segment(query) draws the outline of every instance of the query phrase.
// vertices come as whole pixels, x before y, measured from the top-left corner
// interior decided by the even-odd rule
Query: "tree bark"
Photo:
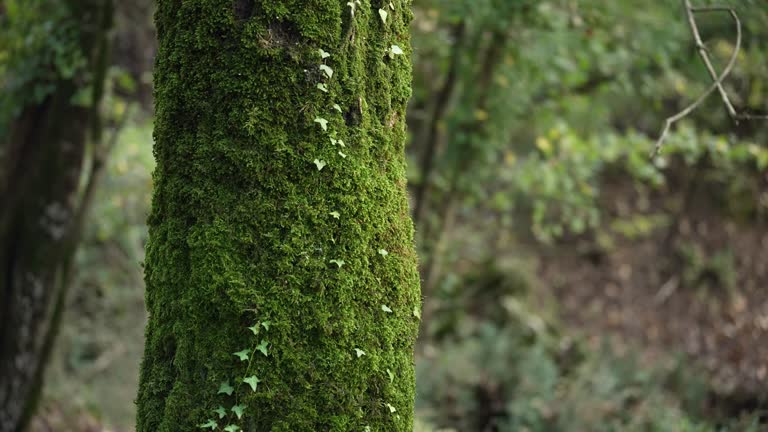
[[[139,390],[137,428],[139,432],[194,430],[207,423],[212,430],[276,431],[412,431],[414,394],[413,350],[420,316],[419,279],[405,185],[405,109],[411,90],[408,0],[349,2],[345,0],[199,0],[195,1],[159,0],[156,20],[160,42],[156,72],[155,187],[145,268],[149,317]]]
[[[54,338],[64,302],[71,262],[79,236],[82,210],[79,204],[78,195],[86,142],[96,129],[97,109],[103,85],[107,51],[107,32],[111,24],[111,2],[103,0],[79,1],[72,0],[51,7],[65,8],[62,21],[55,24],[77,29],[72,40],[56,41],[64,46],[70,43],[86,63],[74,76],[56,74],[48,83],[52,89],[40,102],[25,104],[22,96],[19,101],[23,108],[17,116],[3,123],[9,125],[1,139],[2,155],[0,170],[0,309],[0,432],[19,432],[24,430],[32,413],[42,385],[43,370]],[[91,92],[89,103],[72,105],[78,91],[90,86]],[[14,95],[23,95],[25,90],[20,88]],[[54,65],[45,64],[45,68],[55,69]],[[44,83],[37,81],[29,85],[39,85]]]

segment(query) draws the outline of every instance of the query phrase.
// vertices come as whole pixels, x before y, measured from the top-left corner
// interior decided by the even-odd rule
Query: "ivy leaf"
[[[320,65],[320,69],[329,77],[327,78],[332,78],[334,73],[333,69],[328,66],[323,64],[324,65]]]
[[[383,9],[379,9],[378,12],[380,16],[383,23],[386,24],[388,15],[388,13],[387,11]]]
[[[342,110],[340,106],[341,105],[335,104],[334,103],[333,108],[336,110],[340,113],[342,113]]]
[[[328,129],[328,120],[327,120],[323,118],[319,117],[315,119],[314,122],[319,124],[324,131],[327,131]]]
[[[238,419],[241,419],[243,415],[245,409],[245,405],[236,405],[231,408],[231,411],[236,415]]]
[[[388,251],[387,251],[384,249],[379,249],[378,252],[382,257],[385,257],[389,255]]]
[[[336,219],[340,219],[340,213],[337,211],[332,211],[334,212],[330,212],[329,214]]]
[[[243,382],[250,385],[250,386],[254,392],[257,390],[257,386],[261,381],[258,377],[254,375],[243,379]]]
[[[386,370],[388,376],[389,376],[391,384],[394,380],[395,376],[393,372],[389,369]]]
[[[237,432],[241,430],[239,426],[230,424],[231,425],[226,426],[224,429],[225,432]]]
[[[218,415],[220,419],[225,417],[226,415],[226,411],[224,407],[220,406],[214,411]]]
[[[313,163],[316,165],[318,171],[322,171],[323,168],[327,165],[326,162],[318,159],[315,159]]]
[[[421,318],[421,312],[418,307],[419,306],[414,306],[413,313],[413,314],[416,318],[420,320]]]
[[[322,48],[318,50],[320,55],[322,59],[325,59],[331,56],[330,54],[325,51]]]
[[[260,324],[264,327],[265,331],[266,329],[268,332],[271,325],[271,321],[264,321]]]
[[[389,409],[390,413],[395,413],[397,411],[396,408],[392,405],[388,403],[385,403],[386,407]]]
[[[396,55],[403,55],[404,51],[400,47],[396,45],[392,45],[389,50],[388,53],[388,57],[389,55],[390,59],[394,59]]]
[[[342,158],[346,158],[347,156],[346,154],[340,151],[338,153]]]
[[[248,327],[249,331],[250,329],[254,335],[259,335],[260,329],[260,323],[258,323],[250,327]]]
[[[234,388],[230,385],[229,381],[225,381],[220,384],[220,387],[217,394],[226,394],[230,396],[231,396],[234,391]]]
[[[206,423],[198,425],[199,428],[205,429],[209,429],[214,430],[218,428],[218,426],[217,422],[211,419],[209,419]]]
[[[393,313],[393,310],[389,307],[386,305],[381,305],[382,312],[383,311],[387,313]]]
[[[264,356],[268,356],[268,348],[269,342],[265,340],[262,340],[258,346],[257,345],[256,350],[260,351]]]
[[[327,85],[323,83],[318,83],[317,86],[317,88],[325,93],[328,93],[329,91]]]
[[[337,144],[338,144],[342,147],[346,147],[345,143],[341,140],[337,140]]]
[[[346,263],[342,260],[339,260],[336,259],[328,261],[337,265],[337,268],[341,268]]]
[[[362,350],[358,348],[355,348],[355,353],[358,359],[359,358],[363,356],[367,354]]]
[[[251,351],[248,349],[243,350],[232,354],[236,356],[241,360],[239,361],[246,361],[249,359],[249,355]]]

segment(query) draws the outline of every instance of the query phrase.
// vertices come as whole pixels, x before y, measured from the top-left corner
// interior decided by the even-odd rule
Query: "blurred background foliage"
[[[675,431],[761,431],[768,427],[768,237],[768,122],[732,122],[716,95],[674,129],[660,158],[648,158],[665,120],[694,100],[710,85],[677,0],[414,0],[414,94],[409,113],[409,178],[421,260],[425,308],[417,358],[419,431]],[[47,377],[44,402],[35,424],[36,430],[131,430],[144,323],[142,261],[151,188],[151,69],[154,47],[150,0],[119,4],[107,101],[108,138],[116,140],[83,237],[67,313]],[[725,86],[738,109],[757,114],[768,112],[768,1],[730,0],[744,23],[744,47]],[[3,33],[0,49],[0,82],[6,90],[35,72],[35,65],[8,68],[8,50],[50,51],[62,29],[48,33]],[[734,49],[735,26],[725,13],[700,16],[701,31],[720,69]],[[47,13],[7,0],[4,13],[18,19],[44,19]]]

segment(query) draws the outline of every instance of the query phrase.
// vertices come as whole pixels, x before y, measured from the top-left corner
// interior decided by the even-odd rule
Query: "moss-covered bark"
[[[146,262],[147,306],[150,314],[138,401],[138,432],[191,431],[213,419],[222,431],[229,423],[248,431],[412,431],[414,390],[413,349],[417,331],[420,299],[411,221],[406,197],[404,152],[406,103],[410,95],[409,0],[349,2],[345,0],[159,0],[156,18],[160,43],[156,72],[156,158],[155,187]],[[255,392],[242,378],[254,376],[260,380]],[[242,420],[230,408],[243,407]],[[227,412],[223,418],[213,411],[221,406]],[[241,362],[235,352],[249,356]]]

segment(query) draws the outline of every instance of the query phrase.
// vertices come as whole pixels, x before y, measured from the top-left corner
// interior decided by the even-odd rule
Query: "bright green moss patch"
[[[248,19],[237,19],[249,6],[228,0],[159,0],[157,16],[160,47],[156,78],[157,116],[155,153],[157,166],[146,263],[147,304],[150,313],[138,404],[138,432],[192,431],[213,418],[221,431],[231,422],[249,431],[412,431],[414,390],[413,347],[418,327],[419,285],[405,186],[404,145],[405,106],[410,95],[410,63],[408,55],[388,56],[391,46],[408,47],[409,1],[358,5],[353,18],[346,0],[254,1]],[[256,389],[242,379],[246,374],[259,379]],[[257,334],[250,327],[259,322],[271,323]],[[231,383],[233,394],[219,393],[222,383]],[[377,9],[387,6],[387,23],[383,23]],[[231,407],[242,407],[241,420]],[[324,129],[315,119],[327,120]],[[225,407],[225,418],[215,411]]]

